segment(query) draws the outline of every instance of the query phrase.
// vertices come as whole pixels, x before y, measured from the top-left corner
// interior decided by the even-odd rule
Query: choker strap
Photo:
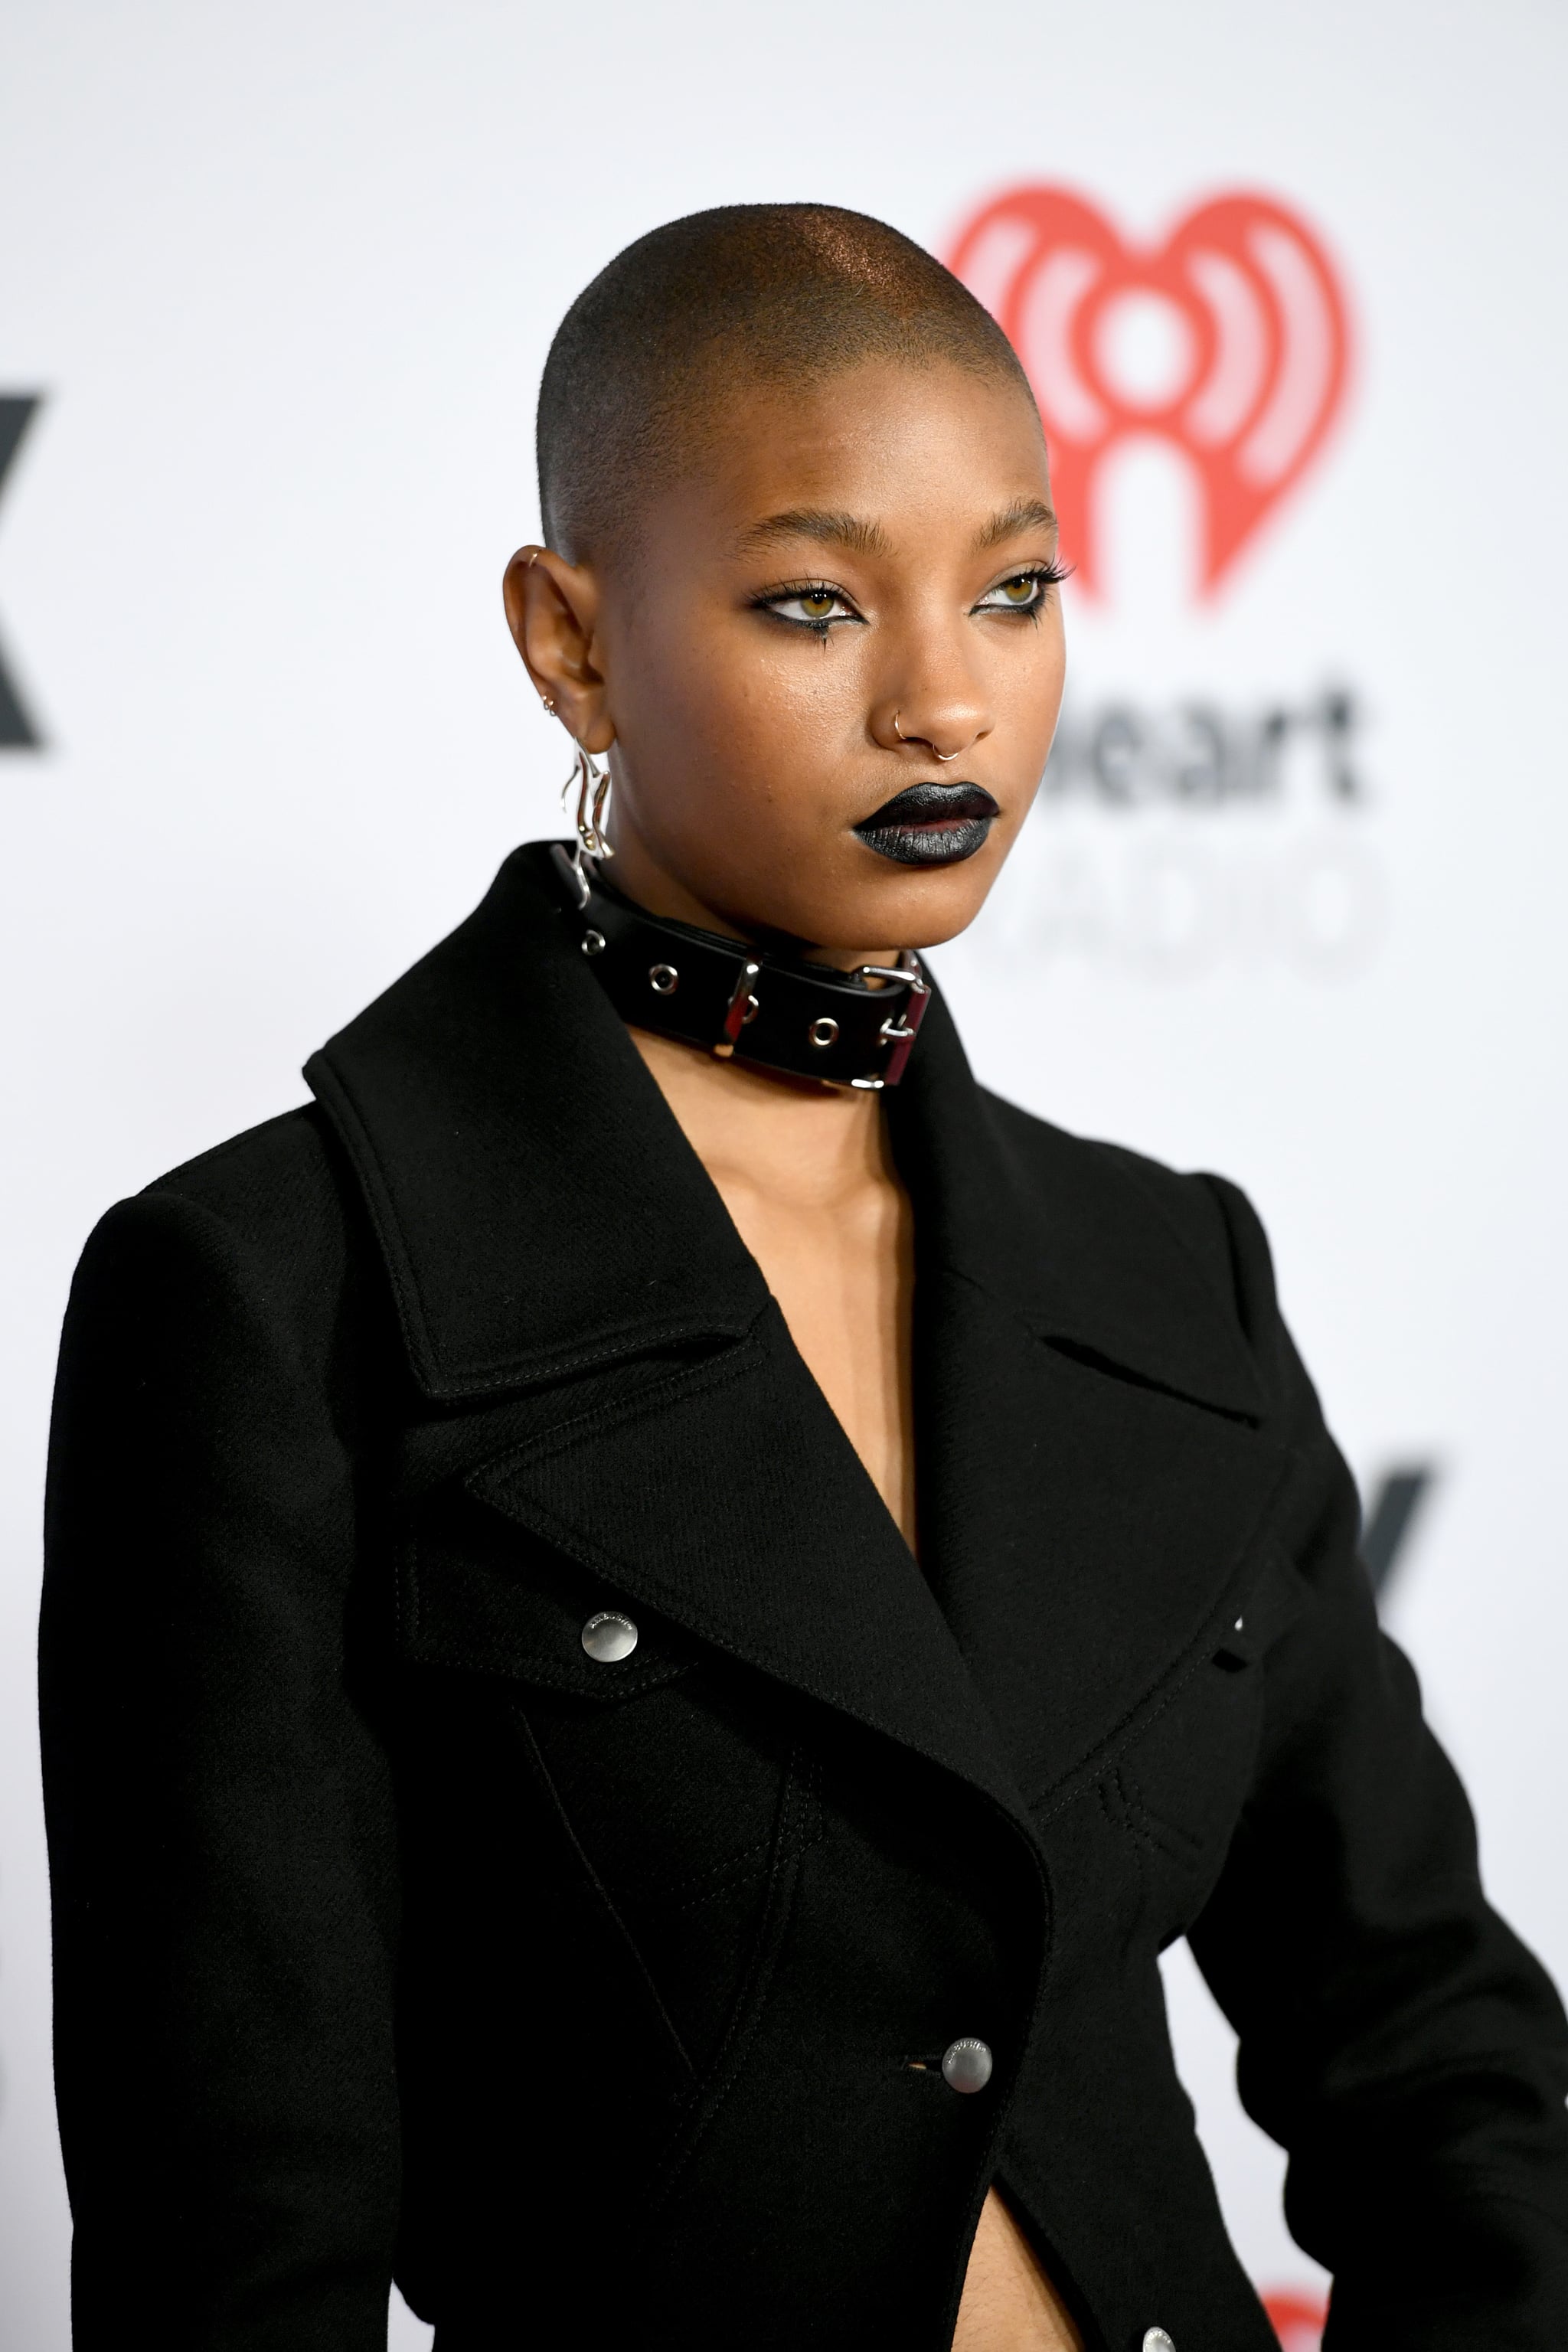
[[[899,1084],[931,993],[917,956],[905,950],[898,968],[865,965],[853,973],[794,960],[643,910],[606,882],[595,862],[556,843],[551,852],[580,947],[616,1009],[627,1023],[729,1058],[855,1090],[875,1091]]]

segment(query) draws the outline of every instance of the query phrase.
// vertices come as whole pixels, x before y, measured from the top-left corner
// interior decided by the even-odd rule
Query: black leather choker
[[[916,956],[905,950],[900,968],[864,966],[853,974],[783,957],[639,908],[606,882],[595,863],[554,843],[551,854],[579,932],[579,945],[618,1013],[630,1024],[731,1058],[831,1085],[872,1091],[899,1085],[931,993]]]

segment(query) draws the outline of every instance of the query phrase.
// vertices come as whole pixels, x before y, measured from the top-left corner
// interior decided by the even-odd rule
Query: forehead
[[[1008,506],[1049,501],[1046,451],[1037,413],[1024,385],[1001,373],[972,371],[945,362],[926,365],[875,362],[797,384],[737,383],[724,393],[704,420],[693,467],[674,488],[674,503],[701,510],[708,524],[743,543],[756,522],[797,508],[830,509],[863,516],[895,539],[905,527],[950,525],[963,531]]]

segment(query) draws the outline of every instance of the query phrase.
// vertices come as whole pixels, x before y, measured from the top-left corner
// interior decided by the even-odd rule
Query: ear
[[[574,566],[548,548],[528,544],[512,555],[503,577],[503,598],[509,627],[537,692],[551,700],[566,730],[587,751],[606,752],[615,739],[615,728],[607,714],[605,681],[594,660],[599,593],[596,581],[587,566]]]

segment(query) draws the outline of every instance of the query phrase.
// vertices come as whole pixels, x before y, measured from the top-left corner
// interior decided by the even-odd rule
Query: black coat
[[[940,1003],[888,1114],[917,1218],[918,1568],[797,1352],[758,1270],[562,921],[541,851],[521,851],[472,918],[310,1065],[315,1098],[116,1207],[89,1244],[65,1332],[51,1489],[42,1686],[57,1927],[58,2093],[76,2227],[77,2342],[243,2352],[353,2352],[382,2343],[392,2274],[449,2352],[602,2343],[689,2351],[945,2346],[983,2193],[996,2179],[1099,2352],[1134,2352],[1161,2326],[1182,2352],[1266,2352],[1271,2331],[1228,2244],[1168,2043],[1157,1954],[1184,1933],[1240,2036],[1247,2105],[1290,2153],[1290,2224],[1334,2276],[1333,2352],[1500,2352],[1568,2341],[1568,2034],[1548,1980],[1481,1897],[1469,1814],[1355,1563],[1356,1499],[1278,1313],[1263,1234],[1234,1188],[1065,1136],[978,1089]],[[941,2054],[965,2035],[995,2054],[984,2091],[950,2090]],[[608,1607],[639,1629],[618,1664],[585,1654],[581,1629]]]

